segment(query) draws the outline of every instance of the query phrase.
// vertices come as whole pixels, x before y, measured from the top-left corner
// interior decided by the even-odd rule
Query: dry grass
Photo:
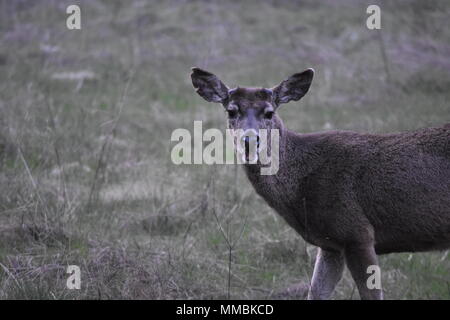
[[[443,1],[382,2],[382,39],[386,58],[384,62],[378,36],[365,28],[366,1],[324,1],[239,2],[173,1],[156,2],[134,1],[80,1],[82,12],[82,31],[70,31],[65,28],[65,9],[70,1],[1,1],[0,3],[0,239],[0,299],[79,299],[266,298],[294,298],[277,294],[294,283],[308,283],[316,249],[308,245],[257,197],[240,170],[236,178],[233,166],[175,166],[170,161],[170,135],[174,128],[192,128],[193,120],[203,120],[203,127],[224,128],[224,115],[221,109],[205,103],[193,92],[188,76],[190,67],[195,65],[211,69],[231,85],[274,85],[294,71],[313,66],[318,74],[309,94],[300,104],[290,104],[280,111],[290,129],[307,132],[338,128],[374,132],[408,130],[450,122],[450,51],[449,4]],[[447,253],[432,253],[387,255],[381,258],[385,296],[389,299],[450,299],[450,264]],[[82,290],[66,290],[66,267],[72,263],[81,267]],[[347,271],[334,296],[340,299],[357,298],[353,282]],[[223,234],[235,241],[231,250]]]

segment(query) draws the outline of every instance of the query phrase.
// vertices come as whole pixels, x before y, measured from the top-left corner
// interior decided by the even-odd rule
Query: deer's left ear
[[[192,68],[192,72],[191,77],[194,88],[196,88],[197,93],[207,101],[210,102],[224,103],[228,98],[228,93],[229,89],[218,77],[211,73],[196,67]]]
[[[301,99],[308,91],[313,79],[314,73],[314,69],[310,68],[302,72],[295,74],[290,77],[282,82],[277,86],[272,89],[274,95],[274,99],[277,105],[278,104],[286,103],[292,100],[297,101]]]

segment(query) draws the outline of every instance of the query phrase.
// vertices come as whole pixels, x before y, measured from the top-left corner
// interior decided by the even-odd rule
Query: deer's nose
[[[256,146],[259,147],[259,136],[244,136],[243,138],[243,142],[247,145],[249,145],[251,143],[256,143]]]
[[[254,143],[257,148],[259,147],[259,141],[260,141],[258,133],[255,129],[246,129],[241,137],[241,140],[247,148],[248,147]]]

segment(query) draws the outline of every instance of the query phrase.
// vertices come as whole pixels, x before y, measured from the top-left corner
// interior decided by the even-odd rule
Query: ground
[[[450,123],[450,34],[448,1],[376,1],[381,7],[382,30],[367,30],[366,23],[368,1],[157,1],[76,1],[81,8],[82,30],[66,29],[66,9],[73,1],[42,1],[18,0],[0,3],[0,299],[140,299],[299,298],[294,295],[280,295],[284,288],[310,281],[317,248],[307,244],[256,195],[240,168],[230,165],[173,165],[170,156],[172,131],[177,128],[193,129],[193,120],[202,120],[204,128],[225,128],[225,114],[219,105],[208,104],[195,94],[189,79],[190,67],[197,66],[215,72],[230,86],[273,86],[292,74],[313,66],[317,74],[309,92],[300,102],[283,106],[279,111],[288,128],[301,132],[344,129],[366,132],[394,132]],[[450,259],[446,252],[392,254],[381,257],[382,279],[386,299],[450,299]],[[333,297],[337,299],[358,299],[354,284],[347,270]],[[81,272],[81,290],[70,290],[66,288],[67,265],[79,265]]]

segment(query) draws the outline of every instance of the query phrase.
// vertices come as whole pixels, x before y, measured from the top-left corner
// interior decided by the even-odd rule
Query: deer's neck
[[[260,165],[256,164],[251,165],[247,164],[244,166],[247,176],[258,194],[262,196],[267,202],[272,207],[286,219],[297,231],[301,232],[303,228],[304,207],[307,200],[307,192],[308,176],[322,163],[320,154],[317,150],[316,143],[316,138],[311,134],[302,135],[285,129],[280,131],[279,164],[279,169],[277,173],[273,175],[260,175]]]
[[[273,175],[261,175],[261,164],[244,164],[246,174],[252,183],[261,184],[287,184],[292,188],[294,181],[298,181],[308,176],[317,166],[320,161],[320,154],[317,150],[317,140],[313,134],[300,134],[286,129],[280,130],[279,153],[279,170]]]

